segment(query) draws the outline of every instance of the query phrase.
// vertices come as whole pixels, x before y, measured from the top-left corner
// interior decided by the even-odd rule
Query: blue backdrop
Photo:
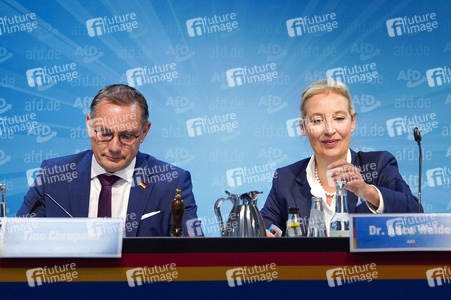
[[[310,156],[312,152],[307,139],[301,136],[298,126],[300,94],[307,85],[320,78],[333,78],[349,85],[358,116],[350,147],[356,151],[388,150],[398,159],[400,171],[415,195],[418,191],[418,148],[412,136],[413,126],[420,127],[423,137],[423,168],[422,197],[425,212],[448,212],[451,208],[449,189],[451,178],[450,162],[451,48],[451,5],[449,1],[239,1],[0,1],[0,182],[7,186],[8,216],[13,216],[18,209],[41,160],[78,152],[90,148],[85,122],[91,100],[101,87],[115,83],[126,83],[139,89],[149,101],[152,128],[141,150],[191,171],[200,218],[207,236],[219,236],[212,205],[227,189],[235,194],[257,189],[265,192],[258,201],[261,208],[271,187],[271,179],[275,169]]]

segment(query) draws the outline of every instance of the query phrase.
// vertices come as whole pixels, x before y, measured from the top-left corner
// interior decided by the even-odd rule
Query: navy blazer
[[[190,224],[194,224],[193,220],[197,218],[197,208],[192,190],[191,178],[189,172],[159,160],[149,155],[138,152],[136,159],[136,163],[127,211],[126,230],[126,236],[169,236],[172,228],[172,219],[170,209],[171,202],[174,198],[176,189],[181,189],[181,196],[185,204],[185,211],[183,224],[185,236],[189,233],[186,226],[187,220]],[[46,193],[52,197],[74,217],[88,217],[91,179],[91,164],[93,152],[88,150],[77,154],[43,161],[40,174],[35,179],[34,186],[30,188],[24,199],[23,203],[16,216],[27,216],[36,200]],[[45,196],[43,204],[36,213],[36,217],[67,217],[64,212]],[[148,213],[160,211],[160,212],[141,221],[142,216]],[[141,185],[142,181],[146,186]]]
[[[307,179],[306,170],[310,157],[290,165],[277,169],[274,176],[272,187],[261,213],[267,228],[273,224],[281,228],[285,233],[289,207],[298,207],[302,221],[302,231],[305,236],[308,228],[308,220],[310,213],[312,197]],[[396,159],[393,155],[386,151],[368,152],[355,152],[351,150],[351,163],[361,169],[361,173],[366,183],[376,186],[381,192],[384,201],[385,213],[397,213],[418,212],[418,199],[411,192],[409,187],[402,178],[399,172]],[[348,190],[347,195],[348,213],[371,213],[366,203],[357,203],[358,197],[353,193]]]

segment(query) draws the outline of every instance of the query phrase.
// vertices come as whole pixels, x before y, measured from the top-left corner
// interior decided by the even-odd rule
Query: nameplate
[[[439,213],[440,214],[431,213],[429,214],[384,214],[378,215],[358,214],[350,215],[350,248],[351,252],[376,252],[399,251],[451,251],[451,214]]]
[[[13,258],[24,257],[121,257],[124,222],[122,219],[109,218],[2,218],[1,223],[0,248],[0,257],[9,257]]]

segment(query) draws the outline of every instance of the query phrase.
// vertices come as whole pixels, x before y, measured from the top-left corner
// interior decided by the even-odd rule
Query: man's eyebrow
[[[121,134],[134,134],[137,132],[134,132],[133,128],[131,129],[126,129],[122,131],[116,132],[114,132],[115,133],[120,135]],[[112,131],[112,128],[110,128],[103,126],[101,130],[102,131],[110,133],[113,133],[113,129]],[[114,127],[113,128],[114,130]]]

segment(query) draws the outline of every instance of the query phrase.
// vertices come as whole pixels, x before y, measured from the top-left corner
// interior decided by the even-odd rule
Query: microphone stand
[[[422,172],[422,154],[421,139],[421,135],[419,130],[416,126],[414,129],[414,136],[415,140],[418,144],[419,148],[419,178],[418,197],[419,200],[418,205],[418,211],[420,214],[421,210],[421,192]]]
[[[41,206],[43,203],[45,197],[48,197],[59,209],[65,213],[68,217],[73,218],[73,216],[65,209],[52,197],[49,194],[45,193],[34,203],[34,204],[31,209],[29,214],[32,218],[34,216],[37,211]]]
[[[418,190],[419,204],[419,212],[421,212],[421,185],[422,173],[422,153],[421,144],[422,143],[418,142],[419,148],[419,186]]]

